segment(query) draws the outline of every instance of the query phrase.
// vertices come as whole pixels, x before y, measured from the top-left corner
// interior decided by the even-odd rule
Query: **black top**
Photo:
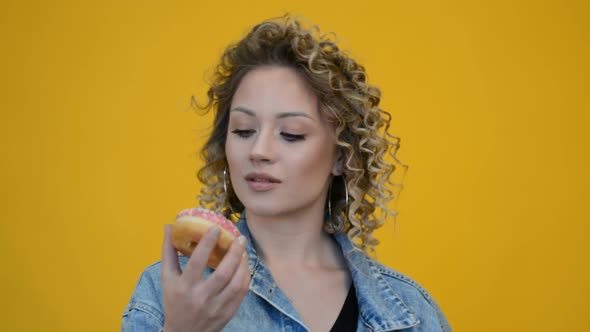
[[[339,315],[330,331],[331,332],[352,332],[356,331],[357,324],[359,311],[358,310],[358,303],[355,289],[352,283],[350,288],[345,301]]]

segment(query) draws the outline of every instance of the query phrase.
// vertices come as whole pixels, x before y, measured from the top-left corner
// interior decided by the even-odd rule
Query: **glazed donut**
[[[209,229],[215,226],[220,227],[220,235],[216,245],[211,254],[206,265],[212,268],[217,268],[221,260],[229,249],[233,241],[241,235],[238,230],[232,222],[221,215],[209,210],[202,208],[189,208],[181,211],[176,217],[175,222],[172,226],[171,233],[172,241],[175,248],[184,255],[189,257],[202,237],[206,234]]]

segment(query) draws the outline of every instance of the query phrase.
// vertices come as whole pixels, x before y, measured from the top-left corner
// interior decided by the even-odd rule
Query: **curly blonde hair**
[[[368,83],[364,67],[338,48],[334,33],[321,34],[317,26],[305,27],[288,13],[282,17],[268,20],[255,26],[243,39],[227,47],[215,69],[207,94],[208,102],[200,106],[193,97],[191,105],[200,110],[214,110],[214,123],[212,133],[200,153],[206,164],[198,171],[198,178],[204,185],[198,198],[202,204],[229,217],[236,211],[241,211],[244,207],[232,189],[230,184],[225,153],[225,144],[232,98],[242,78],[255,67],[269,65],[287,66],[299,72],[318,97],[320,110],[333,126],[337,143],[343,157],[343,174],[337,177],[341,181],[333,181],[329,195],[331,215],[325,221],[324,228],[329,234],[345,232],[354,245],[365,252],[372,252],[378,241],[372,234],[390,216],[395,217],[397,213],[386,206],[398,194],[388,187],[401,188],[402,184],[390,181],[394,172],[405,172],[408,167],[397,160],[396,153],[399,148],[399,138],[388,133],[391,115],[378,107],[381,93],[378,88]],[[388,154],[393,162],[386,160]]]

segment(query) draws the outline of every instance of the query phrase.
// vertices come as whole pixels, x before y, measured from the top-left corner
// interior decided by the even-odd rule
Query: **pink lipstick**
[[[264,192],[269,191],[276,188],[281,182],[281,181],[265,173],[249,173],[245,178],[247,182],[250,189],[255,192]]]

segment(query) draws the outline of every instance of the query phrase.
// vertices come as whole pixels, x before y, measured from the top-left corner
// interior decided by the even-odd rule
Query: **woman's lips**
[[[246,180],[250,189],[256,192],[265,192],[274,189],[279,185],[281,181],[267,174],[261,173],[251,173],[246,176]]]

